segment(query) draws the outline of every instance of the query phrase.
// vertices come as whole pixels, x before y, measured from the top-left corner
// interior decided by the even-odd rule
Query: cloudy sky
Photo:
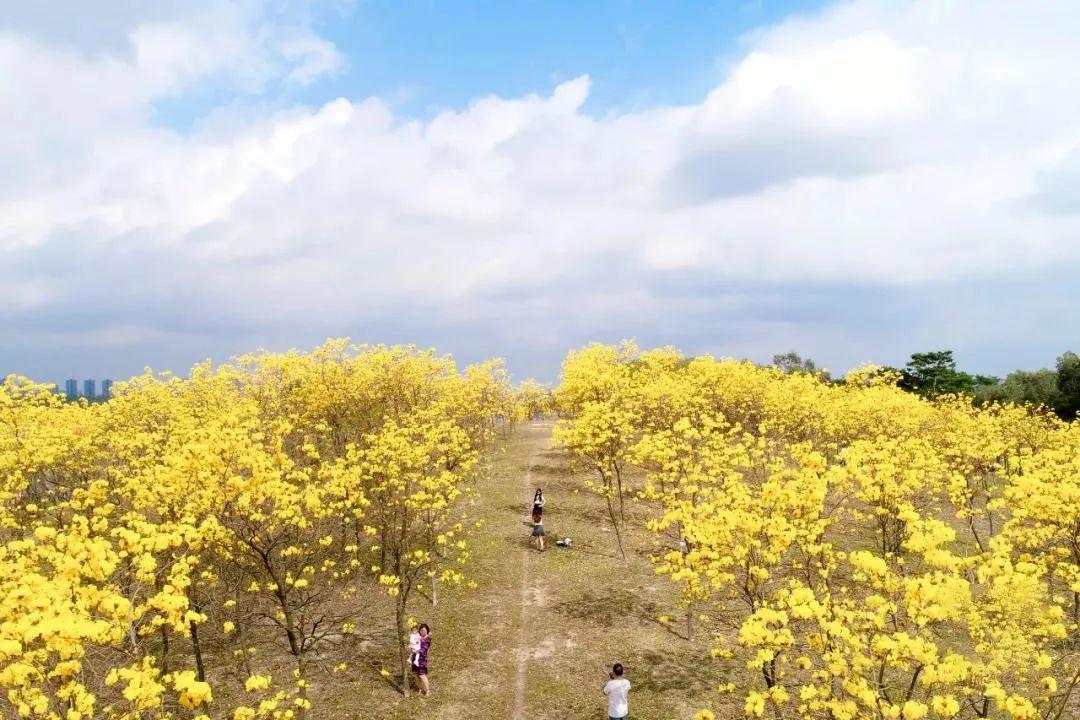
[[[838,372],[867,359],[899,365],[913,351],[953,347],[964,368],[994,374],[1051,364],[1063,349],[1080,349],[1080,8],[1075,1],[961,0],[820,2],[718,0],[672,4],[629,0],[557,2],[194,0],[21,3],[0,0],[0,369],[54,382],[70,376],[125,377],[147,366],[183,371],[194,362],[261,348],[311,347],[329,336],[434,346],[467,361],[503,355],[517,378],[554,379],[565,350],[593,340],[677,345],[686,352],[764,359],[793,348]]]

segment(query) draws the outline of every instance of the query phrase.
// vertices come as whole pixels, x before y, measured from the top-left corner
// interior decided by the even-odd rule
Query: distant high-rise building
[[[96,397],[96,381],[93,379],[85,379],[83,382],[83,395],[89,399],[92,399]]]
[[[107,378],[102,381],[101,391],[104,398],[108,399],[111,395],[111,388],[114,382],[110,379]]]
[[[65,393],[68,400],[75,400],[78,396],[78,383],[77,379],[67,379],[65,385]]]

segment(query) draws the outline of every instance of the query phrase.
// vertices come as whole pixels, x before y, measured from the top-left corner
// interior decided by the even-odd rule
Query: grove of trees
[[[642,351],[630,342],[615,347],[594,344],[568,355],[555,396],[561,417],[555,438],[592,477],[590,487],[605,497],[610,522],[618,531],[635,516],[655,535],[657,571],[669,577],[682,599],[688,625],[710,637],[716,665],[700,669],[736,698],[698,713],[698,718],[745,716],[815,720],[970,718],[1063,720],[1080,714],[1080,422],[1066,422],[1040,407],[1007,403],[976,404],[970,395],[906,392],[901,373],[868,365],[834,384],[819,375],[708,357],[687,358],[671,348]],[[931,377],[951,358],[922,357],[913,365]]]
[[[333,340],[312,352],[243,356],[224,366],[198,365],[187,379],[149,373],[118,385],[106,404],[66,403],[40,385],[11,376],[0,388],[0,717],[41,718],[225,717],[239,719],[304,717],[333,673],[349,671],[342,658],[352,636],[386,626],[399,638],[406,634],[405,604],[419,588],[434,602],[446,591],[468,584],[471,486],[497,430],[516,413],[514,396],[499,362],[458,369],[450,358],[408,347],[359,347]],[[408,692],[405,648],[393,639],[400,661],[401,689]],[[372,596],[392,601],[387,612],[373,615]]]

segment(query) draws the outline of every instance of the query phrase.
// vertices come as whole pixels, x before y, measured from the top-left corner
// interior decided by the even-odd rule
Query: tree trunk
[[[403,598],[403,593],[399,592],[396,601],[395,614],[396,640],[398,648],[401,678],[402,682],[402,692],[405,697],[409,697],[409,673],[410,669],[408,664],[407,649],[403,641],[407,632],[405,612],[405,604]]]
[[[241,668],[245,674],[245,678],[249,677],[253,674],[247,650],[247,634],[245,628],[245,623],[239,621],[237,631],[237,640],[241,650],[240,662]]]
[[[614,508],[611,497],[611,488],[609,483],[608,488],[608,492],[605,493],[607,505],[609,512],[609,517],[616,534],[620,555],[621,559],[625,562],[626,558],[620,525],[616,517]]]
[[[624,503],[622,483],[621,482],[621,473],[617,464],[616,463],[615,468],[616,487],[618,495],[620,521],[625,523]]]
[[[134,609],[136,604],[134,601],[134,594],[129,600],[129,638],[133,652],[138,652],[137,628],[134,616]]]
[[[160,632],[162,640],[161,655],[161,659],[160,663],[162,675],[168,674],[169,670],[168,660],[169,648],[169,641],[168,632],[166,626],[162,625],[160,628]]]
[[[386,559],[386,546],[387,532],[385,526],[384,526],[380,533],[380,553],[379,568],[380,573],[385,573]]]
[[[279,594],[279,600],[285,615],[286,633],[291,653],[294,657],[300,675],[303,680],[305,667],[304,656],[306,650],[302,634],[297,632],[293,613],[284,597]],[[298,706],[296,716],[302,720],[306,714],[305,708]],[[306,690],[305,686],[299,686],[299,696],[306,698]]]
[[[205,671],[200,641],[199,642],[198,627],[194,621],[189,622],[189,628],[193,646],[194,657],[195,657],[197,679],[201,682],[205,682]]]

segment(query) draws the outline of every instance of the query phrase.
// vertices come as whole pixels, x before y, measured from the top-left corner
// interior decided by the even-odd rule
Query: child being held
[[[409,644],[409,659],[410,665],[415,666],[419,664],[419,656],[421,648],[421,637],[416,626],[412,626],[410,629]]]

